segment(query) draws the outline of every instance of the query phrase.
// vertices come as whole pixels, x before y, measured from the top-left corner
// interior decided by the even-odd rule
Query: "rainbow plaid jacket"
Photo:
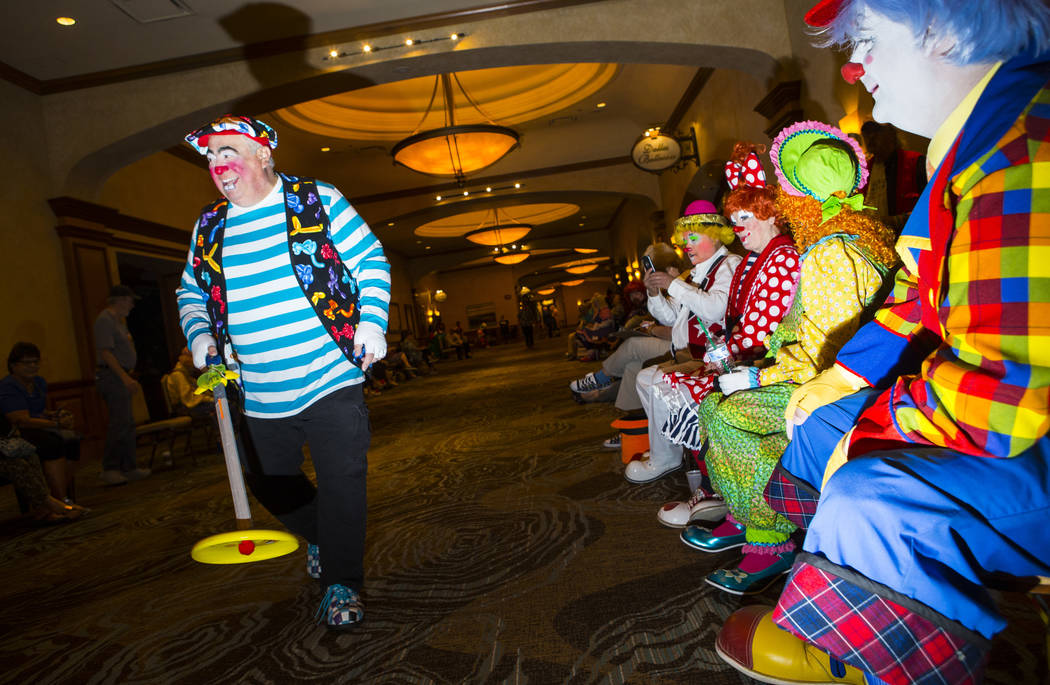
[[[1014,457],[1045,437],[1050,425],[1050,108],[1050,63],[1045,56],[1007,61],[990,81],[946,158],[938,168],[898,241],[897,250],[903,261],[891,295],[875,317],[840,352],[836,361],[877,387],[889,386],[857,422],[848,451],[851,458],[876,449],[917,445],[946,447],[968,454],[995,457]]]

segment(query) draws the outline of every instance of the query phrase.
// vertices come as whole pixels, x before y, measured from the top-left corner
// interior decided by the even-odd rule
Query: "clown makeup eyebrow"
[[[750,212],[746,210],[739,210],[731,215],[732,222],[736,225],[741,225],[745,222],[755,216]]]
[[[227,151],[231,152],[235,154],[239,154],[236,149],[230,146],[221,146],[214,154],[210,149],[206,154],[206,158],[210,160],[223,153]]]

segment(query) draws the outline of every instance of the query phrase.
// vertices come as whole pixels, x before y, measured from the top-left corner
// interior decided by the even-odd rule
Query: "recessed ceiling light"
[[[64,16],[56,18],[57,23],[63,26],[70,26],[74,25],[77,21],[73,18]]]
[[[492,188],[490,187],[486,187],[486,192],[492,192]]]
[[[435,199],[437,200],[435,201],[440,201],[442,200],[442,196],[441,195],[437,195]]]
[[[600,102],[598,103],[597,103],[596,107],[600,109],[601,108],[605,108],[607,105],[608,104],[604,102]]]
[[[469,191],[463,191],[463,196],[469,196]]]
[[[335,58],[339,56],[339,55],[338,51],[333,49],[329,52],[329,56],[333,58]]]
[[[331,148],[329,147],[321,147],[320,150],[322,152],[327,152],[331,151]]]
[[[411,38],[409,38],[405,40],[405,45],[407,46],[411,46],[414,44],[414,40]]]
[[[364,44],[362,48],[363,52],[368,53],[372,51],[373,49],[371,45],[367,44]]]
[[[521,187],[521,184],[519,183],[515,183],[514,186],[516,189]]]
[[[431,246],[427,245],[429,246],[425,246],[426,251],[431,249]]]
[[[450,39],[454,41],[458,40],[461,36],[462,35],[458,33],[454,33],[450,35]]]

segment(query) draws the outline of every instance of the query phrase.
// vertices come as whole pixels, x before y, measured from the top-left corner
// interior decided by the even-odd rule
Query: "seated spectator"
[[[73,430],[73,416],[66,411],[47,411],[47,384],[44,378],[36,374],[41,361],[40,351],[33,343],[19,342],[12,347],[7,360],[8,375],[0,381],[0,411],[25,440],[33,444],[43,464],[44,473],[51,495],[61,501],[75,502],[75,472],[79,458],[81,436]]]
[[[858,330],[862,313],[879,293],[884,277],[896,263],[893,233],[870,210],[855,211],[850,204],[867,177],[866,162],[858,145],[839,129],[808,120],[784,129],[773,142],[771,157],[781,183],[776,195],[777,211],[789,221],[801,258],[801,274],[793,303],[781,325],[763,341],[773,356],[771,366],[744,366],[717,378],[721,392],[706,395],[696,412],[679,415],[680,425],[670,427],[670,435],[692,434],[697,442],[709,441],[706,462],[712,484],[728,505],[729,517],[712,531],[692,524],[681,535],[682,542],[702,552],[716,552],[743,545],[744,557],[736,569],[718,569],[705,578],[708,583],[734,595],[759,593],[790,569],[796,555],[794,542],[790,538],[797,526],[771,509],[761,496],[788,442],[784,413],[793,390],[830,366],[838,350]],[[823,204],[830,198],[840,198],[833,208]]]
[[[0,476],[12,484],[20,503],[26,507],[27,513],[33,520],[45,523],[63,523],[78,519],[90,510],[73,503],[66,503],[50,495],[44,477],[41,465],[34,446],[23,438],[19,437],[5,416],[0,415]]]
[[[608,336],[616,330],[611,308],[602,294],[596,292],[589,301],[585,319],[581,319],[581,324],[569,341],[569,355],[573,358],[578,358],[582,361],[597,361],[598,349],[610,343]],[[579,357],[578,350],[581,346],[588,350],[585,356]]]
[[[556,316],[555,315],[553,305],[548,305],[543,307],[542,316],[542,321],[547,331],[548,338],[554,337],[554,336],[559,334]]]
[[[648,311],[647,306],[646,290],[644,284],[641,280],[632,280],[624,289],[624,313],[625,319],[621,328],[628,331],[636,330],[643,321],[653,321]]]
[[[407,329],[401,331],[400,351],[406,368],[417,374],[426,375],[433,372],[433,366],[429,357],[429,350],[422,350],[417,346],[414,338]]]
[[[184,415],[194,417],[202,417],[215,416],[214,399],[210,390],[197,395],[196,390],[199,373],[193,363],[192,355],[187,348],[183,347],[173,369],[167,374],[165,391],[173,412],[178,415]]]
[[[618,383],[615,406],[625,412],[636,412],[642,408],[635,384],[636,377],[645,362],[667,355],[671,349],[670,327],[658,325],[648,312],[646,300],[646,289],[644,283],[639,280],[630,283],[625,290],[633,315],[627,322],[637,334],[623,340],[603,363],[601,369],[572,382],[569,386],[578,401],[585,402],[598,401],[603,394],[603,390],[614,383]],[[653,260],[654,267],[675,277],[681,274],[682,260],[671,246],[665,243],[657,243],[647,247],[643,254]],[[609,448],[618,448],[620,437],[618,433],[604,443]]]
[[[470,358],[469,347],[460,333],[454,329],[448,333],[448,344],[456,351],[457,359],[461,360],[465,358]]]
[[[470,342],[467,335],[462,326],[460,321],[457,321],[452,331],[457,334],[462,341],[464,357],[469,358],[471,357],[470,350]]]

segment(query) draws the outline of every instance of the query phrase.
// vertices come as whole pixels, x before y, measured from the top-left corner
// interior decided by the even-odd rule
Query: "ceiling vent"
[[[182,0],[110,0],[113,5],[141,24],[145,24],[193,15],[194,11]]]

